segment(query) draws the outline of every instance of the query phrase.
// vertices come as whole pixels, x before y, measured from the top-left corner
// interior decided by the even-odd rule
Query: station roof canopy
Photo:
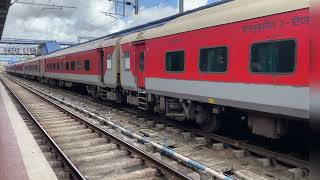
[[[2,35],[5,24],[8,12],[10,4],[10,0],[0,0],[0,37],[1,39]]]

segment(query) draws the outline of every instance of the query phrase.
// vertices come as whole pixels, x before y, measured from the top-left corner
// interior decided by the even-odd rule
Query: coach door
[[[105,66],[104,61],[104,51],[103,49],[99,49],[100,59],[100,79],[101,83],[104,83]]]
[[[136,63],[135,63],[137,75],[137,82],[138,88],[140,88],[144,89],[145,87],[145,55],[145,45],[144,43],[140,43],[135,45],[136,51],[135,55]]]

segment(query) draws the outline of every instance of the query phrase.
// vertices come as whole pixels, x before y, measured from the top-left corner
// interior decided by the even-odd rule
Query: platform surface
[[[56,180],[57,178],[35,140],[12,102],[2,83],[0,81],[0,180],[24,180],[28,179],[33,180]]]

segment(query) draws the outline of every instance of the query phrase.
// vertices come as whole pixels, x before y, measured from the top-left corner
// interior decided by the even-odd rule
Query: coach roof
[[[103,41],[105,41],[105,38],[101,39],[99,39],[94,41],[90,41],[82,44],[67,48],[54,52],[51,53],[45,56],[45,58],[50,58],[62,56],[76,53],[81,52],[82,52],[95,49],[100,48]]]
[[[225,24],[246,20],[270,15],[302,9],[309,7],[309,0],[235,0],[227,3],[223,3],[219,5],[206,8],[175,18],[165,24],[165,25],[128,35],[123,38],[121,42],[123,44],[125,43],[139,41],[145,39],[150,39],[194,30],[199,29]]]

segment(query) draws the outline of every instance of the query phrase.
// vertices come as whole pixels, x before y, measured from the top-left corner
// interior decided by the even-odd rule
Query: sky
[[[76,7],[71,9],[66,8],[60,9],[54,8],[50,8],[42,6],[28,5],[16,3],[10,7],[3,35],[2,38],[22,38],[47,40],[70,41],[77,41],[79,36],[92,37],[98,37],[138,25],[169,16],[177,13],[178,9],[177,4],[178,0],[140,0],[140,12],[137,16],[133,14],[133,8],[126,6],[126,16],[116,16],[114,17],[106,16],[103,12],[115,13],[114,4],[108,0],[38,0],[19,0],[22,2],[30,2],[47,4],[52,5],[62,5]],[[184,0],[185,5],[184,6],[185,10],[188,10],[202,6],[212,2],[215,0]],[[122,12],[121,8],[119,5],[117,9],[118,13]],[[130,1],[134,2],[134,0],[126,0]]]

